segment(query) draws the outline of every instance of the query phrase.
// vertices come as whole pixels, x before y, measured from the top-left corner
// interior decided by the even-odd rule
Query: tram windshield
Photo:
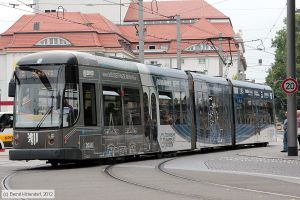
[[[21,66],[16,69],[16,84],[17,82],[15,100],[15,128],[33,128],[37,130],[40,128],[51,128],[60,127],[63,121],[66,121],[64,126],[70,126],[72,122],[67,122],[67,117],[64,116],[64,112],[70,113],[70,104],[65,108],[66,97],[75,96],[70,94],[70,90],[74,87],[77,92],[77,86],[73,87],[74,81],[68,80],[71,75],[68,70],[67,73],[64,65],[46,65],[44,66]],[[72,102],[73,104],[75,99],[77,102],[78,98],[73,98]],[[72,77],[76,77],[74,73]],[[73,116],[73,122],[74,120],[74,114]],[[68,77],[65,75],[68,74]]]

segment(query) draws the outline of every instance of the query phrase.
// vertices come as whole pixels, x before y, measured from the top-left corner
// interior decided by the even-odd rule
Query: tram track
[[[249,188],[240,186],[236,186],[228,184],[220,183],[212,181],[204,180],[199,179],[172,172],[164,167],[168,162],[173,161],[178,158],[173,158],[171,159],[165,160],[161,162],[155,166],[155,170],[160,173],[174,178],[180,180],[188,182],[199,185],[199,189],[203,185],[207,187],[213,187],[217,188],[226,192],[230,191],[233,193],[237,193],[246,195],[263,196],[265,197],[262,199],[300,199],[300,196],[296,195],[291,195],[283,193],[264,190],[254,189],[250,187]],[[114,179],[124,183],[143,188],[166,193],[174,195],[178,195],[182,197],[186,197],[196,199],[203,199],[208,200],[223,199],[218,197],[208,196],[198,191],[194,192],[187,192],[174,189],[166,187],[162,187],[158,185],[155,185],[144,183],[138,180],[133,180],[129,178],[125,178],[113,172],[113,169],[119,165],[108,165],[104,170],[105,174]]]
[[[144,184],[132,181],[118,176],[113,173],[112,170],[115,165],[109,165],[104,169],[104,173],[108,176],[114,179],[124,183],[139,187],[146,189],[150,189],[156,191],[162,192],[174,195],[178,195],[181,196],[186,197],[203,200],[216,200],[214,199],[205,197],[201,195],[195,194],[186,193],[180,192],[173,190],[158,187]],[[169,159],[172,160],[174,159]]]
[[[222,187],[226,189],[236,190],[243,191],[260,194],[276,196],[284,198],[299,199],[300,199],[300,196],[289,195],[280,193],[271,192],[259,190],[257,190],[246,188],[233,186],[231,185],[221,184],[213,182],[201,180],[185,176],[177,174],[171,172],[166,170],[167,169],[163,167],[166,163],[171,161],[175,159],[170,159],[160,163],[157,167],[158,170],[167,175],[181,179],[193,182],[205,184],[220,187]]]
[[[21,172],[34,169],[34,168],[38,168],[47,166],[49,165],[44,164],[40,164],[38,165],[25,167],[25,168],[16,169],[12,172],[6,175],[1,181],[1,189],[4,190],[11,190],[13,189],[10,184],[10,182],[11,178],[12,178]],[[19,198],[17,199],[24,200],[28,200],[25,198]]]

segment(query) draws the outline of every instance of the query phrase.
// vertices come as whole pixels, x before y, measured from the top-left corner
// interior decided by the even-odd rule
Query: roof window
[[[48,37],[46,38],[45,38],[41,40],[37,43],[35,44],[38,46],[71,46],[72,44],[67,40],[63,38],[57,37]]]

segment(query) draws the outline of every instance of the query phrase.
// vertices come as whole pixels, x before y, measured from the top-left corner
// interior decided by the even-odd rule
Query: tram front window
[[[65,77],[65,67],[62,65],[53,65],[49,66],[32,66],[20,67],[16,69],[16,84],[17,82],[15,100],[15,128],[35,128],[37,131],[39,128],[60,127],[63,116],[63,111],[62,100],[65,94],[64,90],[68,84]]]

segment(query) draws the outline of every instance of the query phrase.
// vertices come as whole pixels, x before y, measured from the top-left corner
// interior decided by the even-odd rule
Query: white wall
[[[33,53],[34,52],[18,52],[16,53],[6,53],[0,54],[0,83],[1,97],[1,101],[13,101],[13,98],[9,98],[8,95],[8,84],[12,76],[12,74],[19,59],[26,55]],[[124,58],[130,58],[127,54],[120,52],[118,53],[106,53],[106,55],[116,56]],[[4,111],[3,109],[0,110]]]
[[[216,56],[205,56],[207,57],[202,56],[199,56],[195,57],[182,57],[183,61],[182,65],[181,63],[181,68],[184,70],[198,71],[203,72],[209,75],[214,76],[220,76],[219,71],[219,58]],[[145,58],[145,63],[149,65],[151,61],[155,61],[159,64],[161,64],[161,67],[173,68],[177,68],[177,60],[174,56],[170,58],[154,58],[148,59],[150,58]],[[205,63],[199,63],[199,59],[205,59]]]
[[[12,76],[12,74],[16,64],[21,57],[28,54],[29,53],[6,53],[8,54],[4,54],[0,55],[0,80],[1,97],[1,101],[13,101],[13,98],[8,97],[8,84]],[[10,111],[14,108],[11,106],[1,106],[1,111]]]
[[[69,12],[93,13],[99,13],[104,16],[111,21],[116,24],[120,24],[120,16],[121,18],[121,22],[123,22],[123,20],[127,11],[129,4],[125,4],[125,6],[121,6],[121,15],[120,12],[120,5],[117,5],[118,4],[120,4],[120,0],[111,0],[107,2],[103,0],[90,0],[86,1],[74,0],[58,0],[54,1],[48,0],[34,0],[34,1],[36,5],[36,12],[41,11],[39,12],[44,12],[44,10],[56,10],[60,5],[64,7],[68,13]],[[130,3],[130,0],[121,0],[122,3]],[[108,2],[112,2],[116,3],[116,5],[113,5],[114,4]],[[106,5],[110,3],[111,5]]]

